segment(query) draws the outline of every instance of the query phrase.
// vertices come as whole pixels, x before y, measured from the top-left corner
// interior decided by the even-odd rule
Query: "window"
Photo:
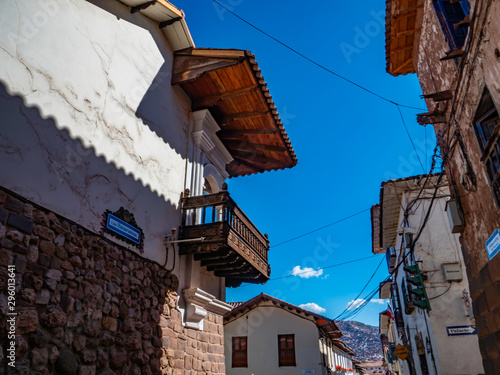
[[[296,366],[295,353],[294,334],[286,334],[284,335],[278,335],[278,345],[279,365],[280,367],[285,366]]]
[[[474,129],[482,155],[481,160],[484,162],[486,169],[497,204],[500,204],[500,143],[499,139],[500,125],[500,120],[498,112],[487,89],[485,89],[475,116],[474,123]]]
[[[232,368],[241,367],[248,367],[247,344],[247,337],[232,337]]]
[[[460,27],[455,29],[455,25],[464,20],[466,16],[470,13],[470,5],[468,0],[455,1],[445,0],[434,0],[433,3],[437,17],[449,46],[451,50],[455,49],[464,45],[467,34],[467,28]]]
[[[394,318],[396,322],[396,326],[399,328],[403,328],[404,324],[399,296],[398,289],[398,285],[394,283],[392,284],[391,285],[391,302],[392,300]]]

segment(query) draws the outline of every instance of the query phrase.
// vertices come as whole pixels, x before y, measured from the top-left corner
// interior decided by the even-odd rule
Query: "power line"
[[[338,320],[342,315],[348,311],[349,311],[351,306],[356,302],[363,292],[368,286],[369,284],[372,280],[382,264],[382,263],[385,258],[386,257],[382,257],[382,259],[369,279],[362,289],[355,298],[354,297],[353,303],[348,304],[346,307],[334,320]],[[357,309],[359,306],[355,308],[351,310]]]
[[[424,173],[426,173],[426,171],[420,158],[418,154],[418,152],[411,136],[407,127],[402,113],[399,104],[396,104],[396,106],[400,115],[401,119],[407,134],[409,138],[413,148],[416,154],[418,160]]]
[[[368,208],[355,213],[343,218],[331,223],[318,228],[308,232],[292,238],[272,246],[274,248],[284,244],[295,240],[306,236],[313,233],[317,232],[328,227],[332,226],[349,219],[370,210],[370,208]]]
[[[323,267],[318,267],[318,268],[313,270],[313,271],[317,271],[332,268],[341,266],[353,263],[362,261],[368,259],[372,259],[376,257],[377,256],[371,255],[373,256],[370,256],[353,260],[327,266]],[[269,282],[286,278],[294,277],[299,275],[304,274],[311,272],[311,271],[307,270],[309,271],[303,271],[295,274],[291,274],[275,278],[270,279],[268,282]],[[251,286],[253,284],[246,284],[239,287]]]
[[[240,20],[261,33],[283,46],[311,63],[333,75],[373,95],[385,101],[394,105],[417,110],[426,110],[421,108],[405,105],[400,104],[389,99],[339,74],[319,63],[310,58],[276,38],[238,15],[216,0],[211,0]]]

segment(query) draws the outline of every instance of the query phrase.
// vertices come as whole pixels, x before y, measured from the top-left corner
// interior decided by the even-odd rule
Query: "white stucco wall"
[[[122,206],[132,213],[145,234],[144,256],[161,264],[165,261],[164,237],[180,224],[179,199],[185,187],[193,188],[192,181],[196,170],[198,186],[203,186],[203,159],[193,160],[196,150],[191,132],[194,124],[190,100],[180,87],[170,85],[173,53],[168,40],[157,24],[139,13],[131,14],[130,9],[117,1],[51,0],[2,0],[0,16],[0,185],[97,233],[101,230],[102,215],[106,209],[114,212]],[[220,298],[225,297],[221,279],[209,274],[203,274],[194,285],[209,290]],[[191,275],[200,273],[199,262],[190,263],[183,259],[177,259],[175,273],[180,276],[181,288],[193,286],[184,276],[188,267]],[[174,248],[170,248],[168,267],[172,265]],[[138,249],[119,241],[112,239],[134,251]]]
[[[300,317],[271,304],[267,306],[260,306],[241,316],[236,320],[226,324],[224,328],[226,371],[227,375],[233,375],[302,374],[302,370],[315,370],[315,374],[322,374],[319,344],[319,333],[316,325],[313,321]],[[279,367],[278,358],[278,334],[295,334],[296,367]],[[238,336],[248,336],[248,368],[232,368],[231,362],[232,356],[232,338]]]
[[[408,337],[415,354],[414,359],[417,374],[421,374],[420,362],[416,352],[416,345],[415,336],[418,332],[422,333],[424,345],[428,336],[431,342],[434,358],[426,351],[426,358],[430,374],[454,375],[463,374],[478,374],[483,372],[482,362],[478,344],[478,335],[454,336],[448,336],[446,327],[472,325],[476,323],[468,318],[462,297],[462,293],[464,289],[468,290],[468,282],[463,259],[458,240],[458,235],[451,233],[445,208],[449,188],[442,186],[439,191],[427,223],[415,247],[415,258],[419,265],[420,269],[426,273],[427,277],[425,284],[432,310],[428,314],[418,307],[409,315],[405,314],[403,294],[401,288],[405,274],[401,266],[395,278],[399,286],[399,294],[403,312],[403,317],[410,333]],[[428,190],[425,198],[418,203],[409,218],[409,228],[419,229],[430,204],[430,197],[433,191]],[[462,268],[463,281],[446,282],[442,265],[446,263],[459,263]],[[417,197],[418,191],[403,193],[403,207]],[[398,255],[401,242],[403,236],[398,236],[396,247]],[[403,221],[402,210],[399,222]]]

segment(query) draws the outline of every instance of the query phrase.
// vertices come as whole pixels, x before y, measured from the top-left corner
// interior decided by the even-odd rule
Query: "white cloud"
[[[323,269],[315,270],[313,268],[305,267],[303,269],[299,266],[295,266],[292,270],[291,274],[294,276],[298,276],[302,278],[318,277],[322,275],[323,273]]]
[[[387,299],[371,299],[370,302],[379,304],[383,305],[389,302],[388,301]]]
[[[365,303],[365,300],[363,299],[357,299],[355,300],[351,300],[347,305],[347,310],[353,310],[361,306],[361,305]]]
[[[325,310],[327,309],[323,308],[315,303],[305,303],[307,304],[302,304],[298,306],[302,308],[304,308],[303,309],[317,313],[323,313],[327,311]]]

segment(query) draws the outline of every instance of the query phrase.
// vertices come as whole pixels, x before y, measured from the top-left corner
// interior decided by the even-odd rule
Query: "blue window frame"
[[[449,0],[434,0],[433,3],[437,17],[441,26],[443,32],[451,50],[458,48],[464,45],[468,28],[463,28],[455,29],[454,25],[459,22],[465,19],[465,18],[470,12],[470,5],[468,0],[462,0],[458,2],[452,2]]]

